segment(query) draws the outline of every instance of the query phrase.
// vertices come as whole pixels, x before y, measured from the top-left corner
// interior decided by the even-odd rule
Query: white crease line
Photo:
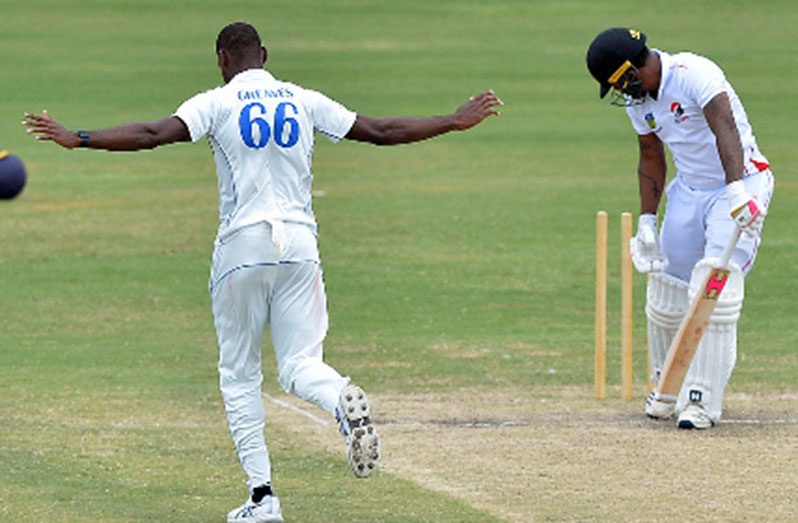
[[[294,412],[304,416],[320,425],[325,426],[329,426],[329,422],[311,413],[293,405],[285,401],[273,397],[266,393],[263,393],[263,396],[273,402],[280,406],[288,409]]]
[[[729,424],[752,425],[769,425],[794,424],[798,424],[798,419],[772,419],[768,420],[746,419],[722,419],[719,424]]]

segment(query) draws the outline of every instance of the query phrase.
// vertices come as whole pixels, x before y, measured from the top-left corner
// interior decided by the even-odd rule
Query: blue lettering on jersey
[[[280,88],[275,90],[269,89],[241,90],[237,92],[237,97],[240,101],[255,100],[273,98],[293,98],[294,94],[289,88]]]
[[[261,91],[262,90],[242,90],[237,93],[238,99],[242,101],[251,100],[263,99],[265,97]]]
[[[290,102],[282,102],[277,107],[275,112],[274,131],[274,139],[276,144],[281,147],[286,148],[292,147],[298,142],[299,134],[299,124],[297,120],[291,116],[298,114],[297,106]],[[287,113],[290,108],[290,114]]]
[[[266,113],[266,109],[262,103],[254,102],[243,107],[239,117],[239,128],[242,139],[247,146],[254,149],[260,149],[266,146],[270,137],[270,126],[263,117]],[[258,111],[255,115],[252,114],[255,109]]]
[[[259,102],[252,102],[243,107],[239,116],[239,130],[243,141],[249,148],[260,149],[266,146],[274,128],[274,141],[279,147],[289,148],[295,145],[299,139],[299,122],[293,117],[299,113],[297,108],[292,102],[282,102],[276,106],[273,121],[271,125],[265,118],[267,111],[266,107]]]

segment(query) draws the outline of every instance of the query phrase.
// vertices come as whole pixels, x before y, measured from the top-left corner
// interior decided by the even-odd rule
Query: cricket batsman
[[[611,92],[611,103],[625,108],[637,136],[639,148],[638,178],[640,201],[640,213],[637,234],[631,241],[631,252],[636,270],[648,274],[646,310],[652,381],[658,381],[668,349],[689,307],[726,244],[739,226],[744,233],[732,253],[728,280],[719,297],[675,401],[653,393],[646,399],[645,414],[656,419],[676,418],[679,429],[708,429],[721,419],[725,389],[735,366],[737,351],[737,325],[743,303],[745,277],[753,267],[760,244],[764,219],[773,196],[774,180],[769,163],[758,146],[743,105],[721,69],[709,59],[689,52],[673,54],[647,46],[647,36],[635,28],[615,27],[600,32],[590,44],[587,54],[587,69],[600,86],[601,99]],[[671,153],[676,174],[666,185],[666,145]],[[667,196],[659,230],[657,217],[663,194]]]

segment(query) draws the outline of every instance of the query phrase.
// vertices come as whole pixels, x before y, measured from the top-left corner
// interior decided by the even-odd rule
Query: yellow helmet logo
[[[638,30],[634,29],[629,29],[629,33],[632,38],[636,40],[640,40],[641,34],[642,33]]]

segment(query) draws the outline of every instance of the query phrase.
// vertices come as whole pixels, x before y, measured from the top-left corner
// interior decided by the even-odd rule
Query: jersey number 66
[[[239,117],[239,129],[243,141],[249,148],[260,149],[267,145],[272,134],[277,145],[284,148],[292,147],[299,141],[299,122],[292,116],[297,114],[298,110],[294,104],[289,102],[282,102],[275,107],[272,125],[266,120],[267,110],[265,106],[257,101],[243,107]]]

